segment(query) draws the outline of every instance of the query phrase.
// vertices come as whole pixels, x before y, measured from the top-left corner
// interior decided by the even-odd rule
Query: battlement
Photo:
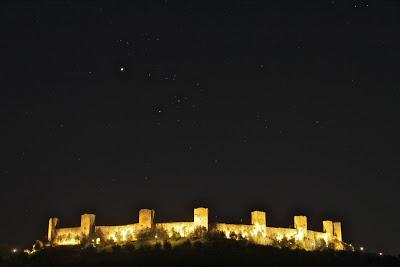
[[[238,224],[216,223],[209,224],[208,215],[208,208],[200,207],[194,209],[193,217],[193,221],[189,222],[173,222],[155,223],[155,211],[151,209],[141,209],[139,212],[139,218],[137,223],[113,226],[97,226],[95,222],[96,216],[93,214],[83,214],[81,217],[81,223],[80,227],[66,228],[57,228],[60,222],[58,218],[49,218],[48,240],[53,246],[64,245],[76,245],[81,244],[83,240],[93,240],[97,243],[110,241],[120,243],[138,240],[143,231],[154,231],[154,238],[158,238],[156,233],[162,231],[166,233],[168,238],[188,237],[196,233],[197,229],[204,229],[206,231],[216,231],[224,233],[227,238],[237,239],[242,238],[251,240],[258,244],[269,245],[281,242],[284,239],[288,240],[293,239],[303,248],[307,250],[312,250],[317,248],[317,244],[322,242],[326,246],[332,244],[335,249],[343,249],[341,226],[341,222],[334,222],[326,220],[322,223],[323,228],[321,232],[309,230],[307,224],[307,217],[302,215],[294,216],[294,228],[279,228],[267,226],[266,213],[263,211],[251,211],[251,224]]]

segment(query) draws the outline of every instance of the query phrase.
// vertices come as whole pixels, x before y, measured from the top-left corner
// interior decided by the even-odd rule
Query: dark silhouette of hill
[[[333,267],[342,266],[400,266],[400,258],[393,256],[380,256],[376,254],[361,253],[349,251],[337,252],[329,250],[310,252],[265,246],[260,246],[244,241],[225,240],[204,241],[186,241],[174,246],[167,242],[148,244],[144,243],[139,246],[132,244],[121,246],[114,245],[100,249],[92,247],[83,248],[77,247],[51,247],[43,249],[31,255],[20,253],[13,254],[3,258],[0,262],[0,266],[74,266],[78,267],[99,266],[145,266],[149,267],[168,266],[180,267],[197,266],[225,266],[229,267],[240,266],[308,266],[314,266],[318,267],[325,266]]]

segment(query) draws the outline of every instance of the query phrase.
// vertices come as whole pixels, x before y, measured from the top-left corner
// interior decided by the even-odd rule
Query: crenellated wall
[[[215,231],[222,232],[227,238],[240,239],[249,239],[256,243],[264,245],[287,243],[294,242],[299,246],[307,250],[312,250],[322,246],[320,244],[339,250],[344,249],[344,244],[342,241],[341,222],[323,221],[322,225],[323,232],[308,230],[307,217],[302,215],[298,216],[294,216],[294,228],[288,228],[268,227],[267,222],[266,213],[262,211],[255,211],[251,212],[251,224],[235,224],[219,223],[209,224],[208,219],[208,208],[195,208],[192,222],[176,222],[154,223],[155,211],[150,209],[141,209],[139,212],[139,219],[137,223],[113,226],[95,226],[95,214],[83,214],[81,217],[81,226],[69,228],[57,228],[59,222],[59,218],[49,218],[48,239],[52,245],[78,245],[84,240],[92,240],[98,244],[100,242],[111,241],[123,243],[124,242],[137,240],[144,233],[151,233],[156,238],[164,238],[167,236],[158,237],[158,234],[165,233],[171,238],[177,235],[179,237],[188,237],[199,229],[202,231]]]

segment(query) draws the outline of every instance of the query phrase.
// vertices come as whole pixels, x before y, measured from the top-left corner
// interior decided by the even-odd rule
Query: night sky
[[[202,205],[210,208],[210,221],[248,222],[252,209],[267,210],[267,225],[287,227],[293,224],[293,214],[308,215],[310,229],[322,230],[322,219],[341,220],[344,241],[365,246],[367,250],[399,254],[400,189],[400,2],[387,0],[231,1],[129,1],[113,4],[109,1],[0,1],[0,242],[17,246],[31,246],[35,240],[46,236],[49,217],[58,216],[62,226],[79,226],[81,212],[95,212],[97,225],[133,223],[138,220],[138,208],[155,208],[157,221],[192,220],[194,207]]]

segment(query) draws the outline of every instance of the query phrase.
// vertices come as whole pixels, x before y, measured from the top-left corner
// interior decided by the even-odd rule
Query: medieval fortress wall
[[[218,231],[224,233],[227,238],[238,238],[251,239],[256,243],[266,245],[282,241],[283,239],[294,240],[301,245],[304,249],[311,250],[315,249],[322,241],[327,246],[331,245],[336,249],[343,249],[341,226],[341,222],[323,221],[323,231],[319,232],[308,229],[306,216],[294,216],[294,228],[279,228],[267,226],[266,213],[262,211],[255,211],[251,212],[251,224],[233,224],[219,223],[209,224],[208,219],[208,208],[196,208],[194,211],[194,217],[193,221],[187,222],[178,222],[154,223],[155,210],[141,209],[139,212],[139,219],[138,223],[114,226],[95,226],[95,214],[83,214],[81,217],[81,223],[80,227],[66,228],[56,228],[59,222],[58,218],[49,218],[48,238],[49,242],[54,245],[77,245],[86,239],[93,239],[96,243],[100,242],[100,236],[105,241],[109,240],[115,242],[125,242],[137,240],[140,233],[147,230],[160,230],[165,231],[170,238],[177,235],[180,237],[188,237],[200,228],[204,231]],[[155,237],[157,240],[157,233]]]

